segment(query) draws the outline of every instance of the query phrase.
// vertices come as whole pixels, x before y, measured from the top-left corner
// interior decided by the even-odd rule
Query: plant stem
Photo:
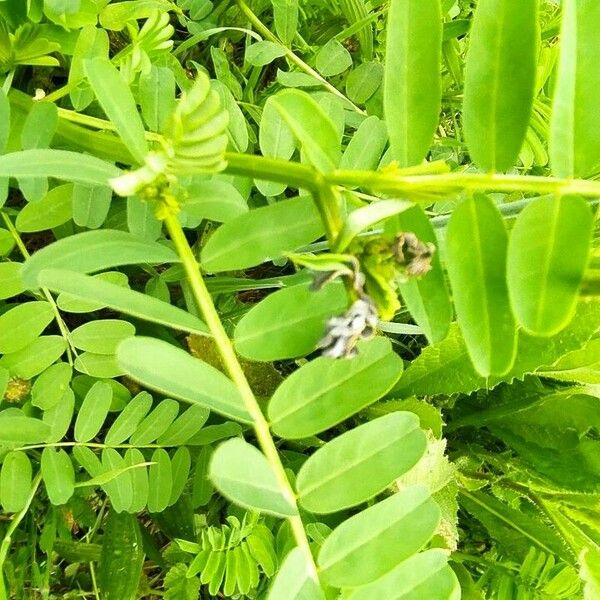
[[[549,193],[564,195],[577,194],[585,196],[600,196],[600,182],[577,179],[563,179],[550,177],[469,173],[446,173],[442,174],[405,176],[378,172],[338,170],[323,176],[332,184],[343,185],[354,185],[390,194],[418,192],[432,192],[439,195],[466,190],[473,191],[491,191]]]
[[[6,590],[3,572],[4,566],[12,540],[12,536],[21,522],[25,517],[36,494],[42,478],[39,472],[33,480],[31,490],[24,507],[20,512],[14,515],[12,520],[0,545],[0,600],[8,600],[8,595]]]
[[[285,56],[301,70],[314,78],[331,93],[344,101],[351,109],[360,114],[365,115],[366,113],[356,105],[334,86],[332,85],[317,72],[300,58],[264,25],[257,16],[246,3],[245,0],[237,0],[238,7],[248,19],[256,30],[266,39],[280,46],[285,52]]]
[[[447,166],[439,162],[429,163],[408,169],[369,171],[347,170],[336,170],[329,173],[319,174],[314,168],[307,165],[259,156],[234,153],[226,153],[228,165],[226,172],[279,182],[288,182],[291,186],[311,190],[318,188],[320,179],[332,185],[348,187],[359,187],[391,195],[408,195],[421,194],[429,202],[450,193],[458,193],[465,190],[472,191],[524,192],[541,194],[578,195],[589,197],[600,197],[600,181],[577,179],[567,179],[539,176],[468,173],[447,173]]]
[[[48,288],[41,288],[42,294],[51,307],[60,332],[67,344],[67,358],[70,365],[73,366],[73,356],[77,357],[77,352],[71,341],[71,335],[69,330],[61,315],[57,305]],[[20,252],[24,259],[30,258],[30,254],[22,241],[20,236],[9,217],[4,212],[0,212],[2,218],[13,238]]]
[[[317,190],[317,180],[318,173],[313,167],[299,163],[279,160],[247,154],[233,153],[226,153],[225,158],[227,162],[226,173],[235,174],[287,184],[291,187],[309,190]]]
[[[281,492],[290,503],[296,504],[295,494],[289,482],[270,431],[269,426],[251,389],[235,352],[233,345],[226,332],[201,274],[200,267],[186,238],[179,222],[174,214],[170,213],[164,219],[167,230],[185,269],[189,285],[199,308],[213,336],[224,366],[240,393],[246,409],[251,416],[255,433],[260,447],[276,476]],[[296,543],[303,553],[312,578],[318,580],[316,568],[302,521],[300,516],[289,517],[289,520]]]

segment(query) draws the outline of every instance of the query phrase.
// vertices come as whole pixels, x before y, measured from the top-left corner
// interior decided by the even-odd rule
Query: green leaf
[[[597,550],[587,549],[582,552],[579,561],[581,566],[580,577],[585,582],[584,591],[584,600],[593,600],[600,597],[600,554]]]
[[[4,90],[3,89],[0,93],[0,153],[4,153],[6,149],[10,134],[11,116],[11,107],[10,102]]]
[[[600,149],[600,118],[596,110],[598,89],[600,85],[600,73],[597,67],[600,60],[600,48],[597,43],[597,24],[600,17],[600,5],[593,0],[565,0],[562,4],[562,27],[560,35],[561,46],[553,104],[550,139],[549,145],[552,169],[556,176],[565,178],[584,177],[590,174],[599,163]]]
[[[323,227],[316,207],[310,197],[299,197],[256,209],[239,216],[223,225],[210,237],[201,254],[201,265],[206,272],[215,272],[245,269],[282,256],[314,241],[323,235]]]
[[[138,112],[134,98],[126,82],[118,71],[107,58],[96,58],[94,60],[83,60],[84,71],[97,98],[105,113],[113,124],[123,141],[138,163],[143,164],[146,156],[149,151],[145,136],[144,127]]]
[[[98,571],[98,583],[104,600],[135,600],[138,595],[138,590],[144,564],[144,543],[139,523],[134,515],[126,514],[117,514],[116,510],[109,510],[104,529],[102,548]],[[138,4],[138,2],[124,2],[112,6],[119,7],[124,4]]]
[[[358,104],[365,104],[378,90],[382,84],[384,76],[384,68],[381,63],[373,61],[363,63],[359,65],[349,73],[346,82],[346,92],[350,100]]]
[[[4,313],[0,317],[0,353],[11,353],[22,349],[33,342],[53,320],[54,314],[51,305],[43,300],[18,304]]]
[[[403,167],[420,164],[426,155],[432,142],[434,132],[438,124],[441,105],[441,64],[442,18],[440,0],[431,0],[427,2],[420,0],[392,0],[388,16],[384,96],[385,118],[388,128],[393,158]]]
[[[208,330],[205,324],[196,317],[183,310],[152,297],[104,280],[99,277],[92,277],[66,270],[54,269],[45,269],[38,274],[39,285],[62,294],[66,294],[81,301],[100,302],[101,307],[105,306],[131,316],[170,327],[174,329],[206,336]]]
[[[23,292],[26,288],[23,284],[20,273],[21,273],[22,263],[16,262],[2,262],[0,265],[0,300],[2,300],[16,296]]]
[[[68,82],[70,89],[69,95],[73,106],[77,111],[83,111],[94,100],[94,94],[86,80],[83,69],[83,61],[90,58],[108,56],[109,50],[109,39],[107,33],[104,29],[98,28],[94,24],[83,27],[80,31],[73,52],[69,73]]]
[[[215,486],[221,493],[235,503],[242,507],[282,517],[288,517],[298,515],[293,496],[289,498],[284,496],[276,475],[266,458],[258,449],[241,439],[237,438],[222,443],[215,451],[210,464],[209,475]]]
[[[126,406],[111,426],[106,435],[105,439],[105,443],[112,446],[121,444],[131,436],[141,422],[151,409],[153,400],[151,395],[147,392],[143,391],[136,395]]]
[[[39,102],[33,104],[25,120],[21,134],[21,145],[24,150],[46,148],[50,145],[55,134],[58,122],[58,111],[55,104],[47,102]]]
[[[97,354],[89,352],[84,352],[79,354],[74,363],[75,369],[84,374],[97,378],[115,378],[124,375],[123,371],[117,363],[115,355]]]
[[[353,65],[352,57],[348,51],[337,39],[333,38],[321,47],[316,56],[316,69],[325,77],[332,77],[345,71]]]
[[[245,423],[253,422],[243,403],[243,400],[234,384],[220,371],[193,357],[183,350],[158,339],[142,337],[133,337],[125,340],[118,346],[117,355],[119,363],[130,377],[150,388],[193,404],[198,404],[223,415]]]
[[[214,487],[208,476],[209,465],[213,452],[213,447],[209,445],[202,447],[196,459],[192,485],[192,504],[194,508],[207,505],[214,494]]]
[[[41,420],[29,417],[9,414],[0,411],[0,444],[7,445],[18,445],[37,444],[45,442],[50,433],[50,427]]]
[[[208,419],[210,412],[207,408],[197,405],[192,405],[180,415],[174,421],[163,434],[161,434],[157,441],[160,445],[167,446],[176,446],[184,444],[200,431]]]
[[[440,513],[439,509],[424,486],[411,486],[351,517],[336,528],[325,540],[318,555],[318,564],[323,581],[335,587],[353,587],[370,583],[389,572],[401,562],[420,550],[434,534],[439,523]]]
[[[60,362],[52,365],[39,376],[34,383],[31,390],[31,399],[32,405],[43,410],[47,410],[55,406],[60,402],[68,388],[72,378],[73,370],[69,364]]]
[[[380,222],[408,210],[414,206],[412,202],[403,200],[389,199],[391,200],[379,200],[368,205],[355,210],[349,214],[342,229],[339,234],[335,242],[334,250],[340,253],[345,251],[356,236],[367,229]]]
[[[37,202],[28,204],[20,211],[15,223],[18,231],[27,233],[48,230],[63,224],[72,219],[73,191],[73,184],[65,184],[54,188],[48,192],[44,198]]]
[[[176,87],[175,77],[172,70],[168,67],[159,66],[152,64],[148,72],[140,74],[139,85],[139,98],[143,117],[149,128],[155,132],[161,132],[166,129],[168,122],[176,107],[175,91]]]
[[[73,465],[69,456],[62,448],[56,449],[47,447],[42,451],[41,462],[41,472],[46,488],[47,493],[51,503],[55,505],[61,505],[66,503],[70,499],[74,492],[75,476]]]
[[[579,196],[568,196],[561,198],[539,198],[528,205],[519,215],[511,233],[508,252],[508,284],[512,308],[520,324],[531,334],[551,336],[557,333],[569,323],[575,312],[579,290],[589,259],[593,225],[593,215],[587,202]]]
[[[518,330],[510,309],[506,277],[506,258],[508,237],[502,217],[490,198],[482,194],[463,200],[453,212],[446,233],[447,268],[451,284],[458,322],[464,337],[471,358],[478,372],[484,376],[505,374],[514,363]]]
[[[76,441],[81,443],[88,442],[94,438],[99,432],[106,419],[111,406],[113,395],[111,386],[107,382],[96,381],[87,393],[78,412],[74,430],[74,437]]]
[[[318,514],[336,512],[359,504],[373,498],[416,464],[426,450],[426,436],[419,426],[418,416],[408,412],[396,412],[379,418],[351,430],[332,440],[308,458],[298,473],[296,485],[300,502],[306,510]]]
[[[575,317],[569,326],[552,338],[533,336],[521,331],[519,335],[517,354],[513,368],[505,376],[485,378],[476,372],[469,358],[464,340],[457,327],[452,327],[447,338],[441,342],[426,348],[410,366],[394,391],[404,397],[462,393],[469,393],[481,389],[491,389],[502,382],[511,382],[515,379],[522,379],[526,373],[533,373],[542,367],[551,366],[568,352],[580,349],[600,328],[600,306],[595,302],[582,301],[579,305]]]
[[[61,336],[43,336],[38,338],[24,348],[16,352],[4,355],[0,360],[0,366],[8,370],[13,377],[19,377],[23,379],[31,379],[45,370],[59,358],[64,352],[67,346],[66,342]]]
[[[127,198],[127,225],[129,232],[140,238],[150,241],[155,241],[160,237],[162,229],[162,222],[155,216],[154,206],[149,202],[141,200],[136,196],[131,196]]]
[[[126,321],[113,319],[108,319],[104,320],[90,321],[78,327],[71,332],[71,341],[76,348],[98,354],[114,354],[118,345],[122,340],[135,335],[135,326]]]
[[[297,140],[310,163],[319,170],[325,172],[333,170],[338,166],[341,157],[340,142],[335,126],[312,97],[306,93],[298,90],[285,90],[269,99]]]
[[[124,29],[127,23],[133,20],[144,19],[149,17],[157,11],[165,12],[173,9],[175,5],[169,0],[129,0],[106,6],[100,11],[100,24],[106,29],[118,31]],[[130,600],[124,598],[121,600]],[[103,1],[102,5],[106,4]]]
[[[443,340],[448,333],[453,314],[452,306],[441,263],[439,249],[437,248],[431,260],[431,271],[423,276],[416,278],[412,278],[407,282],[398,282],[399,289],[412,317],[423,330],[429,342],[434,343]],[[437,246],[438,242],[433,228],[429,219],[421,206],[417,205],[397,215],[386,222],[385,232],[392,233],[411,232],[415,234],[419,240]]]
[[[268,65],[276,59],[286,55],[286,48],[279,44],[265,40],[253,44],[247,47],[245,57],[246,61],[251,65],[260,67]]]
[[[88,273],[124,265],[133,264],[179,262],[178,256],[167,246],[154,242],[144,240],[123,231],[105,229],[97,231],[90,231],[66,237],[43,248],[26,261],[21,274],[24,283],[32,289],[39,287],[38,278],[41,271],[45,269],[64,269],[81,273]]]
[[[104,448],[102,452],[102,468],[104,472],[121,470],[121,474],[107,482],[103,487],[108,496],[115,511],[120,512],[127,511],[132,504],[134,498],[131,471],[127,469],[128,464],[124,460],[122,456],[114,448]]]
[[[270,588],[267,600],[325,600],[325,596],[319,585],[318,579],[316,574],[311,574],[311,568],[307,563],[306,558],[301,549],[297,547],[289,552],[285,559]]]
[[[549,377],[556,380],[561,381],[595,385],[600,385],[600,338],[596,338],[590,340],[587,344],[580,349],[566,354],[552,366],[540,369],[540,374],[545,377]]]
[[[149,479],[148,470],[146,469],[147,463],[144,456],[140,450],[136,448],[129,448],[125,454],[123,463],[129,470],[128,475],[131,482],[132,490],[132,494],[131,501],[127,508],[127,512],[142,512],[146,507],[150,493],[149,486]]]
[[[168,504],[171,506],[177,502],[183,493],[188,481],[191,467],[191,455],[189,449],[185,445],[176,450],[171,460],[172,482],[171,492]]]
[[[506,171],[515,164],[524,141],[528,126],[535,92],[539,39],[538,0],[483,0],[478,3],[471,29],[469,51],[466,63],[464,98],[464,127],[467,144],[473,161],[484,171]]]
[[[340,169],[361,170],[376,170],[388,141],[387,125],[376,116],[369,116],[360,125],[355,133],[352,137],[342,157],[340,164]]]
[[[325,286],[321,291],[311,291],[308,285],[300,285],[282,289],[270,295],[249,311],[240,321],[235,330],[234,338],[237,351],[244,357],[254,360],[269,362],[275,360],[304,356],[314,351],[319,341],[325,334],[325,324],[327,319],[344,311],[347,306],[347,298],[343,286],[336,284]]]
[[[388,600],[411,600],[421,598],[431,598],[437,600],[461,600],[461,589],[456,576],[451,568],[447,564],[447,552],[440,549],[431,549],[416,555],[404,561],[383,577],[369,585],[363,586],[354,590],[347,596],[347,600],[371,600],[375,598],[384,598]]]
[[[273,101],[268,98],[265,104],[261,117],[259,133],[259,143],[261,152],[265,157],[276,158],[283,160],[288,160],[293,156],[295,149],[295,137],[285,123],[282,116]],[[285,188],[285,184],[282,184],[282,192]]]
[[[0,502],[4,511],[8,513],[21,511],[27,504],[28,497],[31,491],[32,477],[32,467],[29,458],[25,452],[21,451],[11,451],[4,457],[0,474]]]
[[[195,182],[187,187],[188,197],[182,205],[185,227],[193,228],[199,226],[204,219],[226,223],[249,212],[248,206],[242,194],[230,183],[216,179],[212,180]]]
[[[104,223],[111,205],[112,197],[112,189],[106,186],[91,186],[79,184],[74,184],[72,201],[73,219],[76,225],[92,229],[97,229]]]
[[[149,489],[148,500],[148,510],[152,513],[158,513],[163,511],[167,508],[171,494],[173,479],[170,458],[166,450],[159,448],[153,452],[151,460],[154,464],[149,467],[148,474]]]
[[[136,446],[142,446],[152,443],[165,433],[177,416],[179,411],[179,403],[171,399],[165,399],[156,406],[149,415],[144,418],[139,424],[130,439],[130,443]]]
[[[11,233],[5,229],[0,228],[0,256],[4,257],[9,255],[15,247],[15,241]]]
[[[36,177],[48,177],[91,185],[106,186],[109,180],[120,175],[122,171],[113,165],[96,157],[75,152],[51,149],[34,149],[6,154],[0,157],[0,177],[15,177],[19,178]]]
[[[271,0],[273,6],[273,10],[275,30],[278,36],[286,45],[290,46],[297,32],[299,12],[299,4],[298,0]]]
[[[547,554],[553,554],[568,562],[572,562],[572,557],[564,542],[563,538],[553,529],[543,524],[529,513],[522,510],[518,510],[486,493],[478,491],[469,492],[462,490],[460,494],[461,506],[476,517],[494,536],[502,547],[509,549],[518,554],[517,548],[511,547],[513,543],[528,549],[533,544]]]
[[[43,416],[43,421],[50,426],[50,432],[45,441],[49,443],[56,443],[61,441],[66,435],[70,427],[74,412],[75,402],[74,392],[68,387],[62,397],[57,404],[44,411]]]
[[[402,360],[393,352],[390,341],[382,336],[369,341],[363,341],[358,344],[359,355],[353,358],[344,360],[325,357],[318,358],[306,364],[289,376],[277,389],[269,405],[268,413],[274,432],[279,436],[290,439],[304,438],[321,432],[341,422],[382,397],[391,389],[401,376],[403,368]]]

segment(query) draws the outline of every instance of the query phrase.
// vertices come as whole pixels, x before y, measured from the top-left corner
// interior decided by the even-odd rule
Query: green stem
[[[339,170],[323,175],[328,182],[338,185],[353,185],[389,194],[412,193],[432,193],[438,195],[467,190],[472,191],[490,191],[548,193],[563,195],[577,194],[585,196],[600,196],[600,182],[577,179],[563,179],[550,177],[467,173],[448,173],[428,175],[408,175],[366,171],[350,171]]]
[[[228,152],[225,156],[227,164],[226,173],[248,176],[257,179],[262,179],[286,184],[293,188],[300,188],[308,190],[314,190],[318,189],[317,179],[318,173],[313,167],[299,163],[285,161],[254,155]]]
[[[36,495],[37,491],[42,479],[41,474],[39,472],[33,480],[31,490],[25,505],[21,511],[13,516],[12,520],[0,545],[0,600],[8,600],[9,597],[6,589],[3,572],[4,566],[12,540],[13,534],[26,515]]]
[[[73,365],[73,356],[77,357],[77,352],[71,341],[71,334],[61,315],[57,305],[48,288],[41,288],[42,294],[51,307],[60,332],[67,344],[67,358],[70,365]],[[20,252],[24,259],[30,258],[30,254],[24,244],[20,236],[9,217],[4,212],[0,212],[2,218],[13,238]]]
[[[295,494],[289,482],[270,431],[269,426],[251,389],[234,349],[233,345],[224,328],[200,271],[200,267],[186,238],[176,215],[170,214],[164,219],[167,230],[185,269],[189,285],[199,308],[213,336],[224,366],[240,393],[246,409],[252,418],[254,431],[260,447],[276,476],[281,492],[290,503],[296,504]],[[312,578],[318,580],[317,572],[310,548],[308,539],[300,516],[288,518],[297,544],[303,553]]]
[[[313,197],[323,223],[329,245],[332,248],[343,225],[341,210],[340,194],[337,188],[323,182],[313,194]]]
[[[261,34],[266,39],[280,46],[285,52],[285,56],[301,70],[311,76],[330,92],[339,98],[354,111],[365,116],[366,113],[356,105],[334,86],[332,85],[317,72],[300,58],[264,25],[257,16],[246,3],[245,0],[237,0],[238,7],[248,19],[257,32]]]

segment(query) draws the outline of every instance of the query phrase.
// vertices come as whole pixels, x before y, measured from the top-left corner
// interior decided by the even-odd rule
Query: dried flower
[[[356,345],[359,340],[372,338],[376,331],[378,320],[377,307],[367,296],[355,301],[344,315],[329,319],[326,325],[326,333],[317,348],[323,349],[322,355],[334,358],[349,358],[357,355]]]
[[[406,232],[398,235],[392,248],[396,259],[399,263],[405,266],[406,274],[409,277],[416,277],[421,276],[427,273],[431,270],[431,259],[436,249],[434,244],[420,241],[414,233]]]

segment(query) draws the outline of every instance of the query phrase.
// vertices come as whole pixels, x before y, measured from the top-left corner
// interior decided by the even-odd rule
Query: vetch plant
[[[600,351],[596,227],[599,119],[595,106],[600,10],[592,0],[545,1],[375,0],[237,2],[63,2],[5,0],[0,7],[7,48],[0,60],[6,75],[0,97],[0,214],[0,505],[0,598],[86,596],[111,600],[211,598],[321,599],[596,598],[599,584],[598,355]]]

